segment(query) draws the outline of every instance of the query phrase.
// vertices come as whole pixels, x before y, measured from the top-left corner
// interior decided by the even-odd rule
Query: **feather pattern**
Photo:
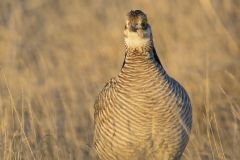
[[[119,75],[113,78],[108,82],[99,95],[94,105],[95,111],[94,115],[95,121],[95,127],[94,142],[96,151],[100,160],[125,160],[129,159],[133,160],[146,159],[152,160],[156,159],[167,160],[179,160],[187,144],[192,123],[192,113],[190,100],[188,95],[184,88],[175,80],[168,75],[161,64],[154,47],[147,47],[147,49],[139,50],[127,49],[125,59]]]

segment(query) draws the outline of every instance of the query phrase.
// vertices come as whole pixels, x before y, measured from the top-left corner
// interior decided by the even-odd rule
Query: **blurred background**
[[[7,160],[51,159],[67,160],[85,160],[94,159],[94,154],[91,147],[93,131],[93,107],[95,98],[109,79],[119,73],[124,57],[124,44],[123,37],[124,19],[127,12],[132,9],[141,9],[147,13],[153,32],[155,46],[159,57],[167,72],[184,86],[191,98],[193,109],[193,128],[190,141],[184,154],[183,160],[235,160],[240,159],[240,61],[240,0],[234,0],[161,0],[157,1],[151,0],[116,1],[110,0],[20,0],[0,0],[0,159]]]

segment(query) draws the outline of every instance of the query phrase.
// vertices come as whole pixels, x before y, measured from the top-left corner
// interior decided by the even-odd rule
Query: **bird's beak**
[[[128,29],[130,32],[136,32],[137,30],[137,28],[135,26],[131,25],[130,26]]]

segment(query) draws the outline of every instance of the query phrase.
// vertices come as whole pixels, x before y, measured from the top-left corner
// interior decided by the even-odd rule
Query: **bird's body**
[[[137,45],[137,43],[126,42],[127,44],[126,54],[123,66],[119,75],[109,81],[99,95],[95,103],[95,133],[94,138],[95,148],[99,159],[104,160],[153,160],[157,159],[166,160],[176,160],[180,158],[185,148],[187,143],[192,120],[191,113],[191,106],[189,98],[183,87],[166,73],[158,58],[155,50],[151,41],[139,47],[134,47],[129,44]]]

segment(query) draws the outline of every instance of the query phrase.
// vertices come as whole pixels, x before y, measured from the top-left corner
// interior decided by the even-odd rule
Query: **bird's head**
[[[128,48],[139,48],[151,46],[152,42],[152,34],[150,25],[148,23],[146,14],[140,10],[132,10],[127,14],[125,27],[124,32],[124,37],[125,43]]]

